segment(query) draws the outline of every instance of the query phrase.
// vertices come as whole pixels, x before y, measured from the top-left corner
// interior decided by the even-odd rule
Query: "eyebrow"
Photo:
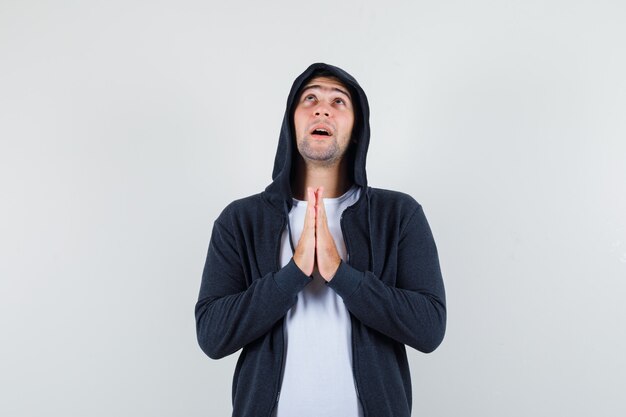
[[[303,89],[300,96],[304,95],[305,91],[309,90],[310,89],[326,89],[321,86],[316,84],[313,84],[308,86]],[[351,100],[351,97],[349,93],[344,90],[341,89],[336,87],[332,87],[331,90],[339,92],[343,94]]]

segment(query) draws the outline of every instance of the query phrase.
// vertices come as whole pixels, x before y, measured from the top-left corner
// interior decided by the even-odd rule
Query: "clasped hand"
[[[340,264],[341,260],[331,233],[328,227],[327,219],[323,199],[323,186],[316,189],[308,186],[306,192],[307,205],[303,231],[295,251],[293,258],[296,264],[306,275],[311,276],[316,265],[321,277],[328,282],[332,279]]]

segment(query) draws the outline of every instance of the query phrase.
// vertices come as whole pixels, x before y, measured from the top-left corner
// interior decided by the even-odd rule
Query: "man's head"
[[[293,118],[297,147],[300,154],[307,163],[326,166],[334,165],[341,161],[350,145],[355,118],[355,113],[353,99],[349,90],[338,78],[323,72],[313,76],[302,88],[296,98],[295,108]]]

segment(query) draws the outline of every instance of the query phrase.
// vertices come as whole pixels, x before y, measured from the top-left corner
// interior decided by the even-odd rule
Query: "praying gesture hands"
[[[333,238],[328,227],[327,219],[323,199],[323,186],[316,189],[307,186],[306,194],[307,206],[303,230],[293,257],[295,263],[306,275],[311,276],[316,265],[321,277],[328,282],[331,280],[340,264],[341,260]]]

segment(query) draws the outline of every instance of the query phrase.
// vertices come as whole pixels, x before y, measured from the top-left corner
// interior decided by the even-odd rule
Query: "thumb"
[[[305,218],[305,229],[310,229],[314,228],[315,222],[315,217],[316,211],[315,207],[316,203],[315,192],[312,187],[307,187],[306,194],[307,206]]]

